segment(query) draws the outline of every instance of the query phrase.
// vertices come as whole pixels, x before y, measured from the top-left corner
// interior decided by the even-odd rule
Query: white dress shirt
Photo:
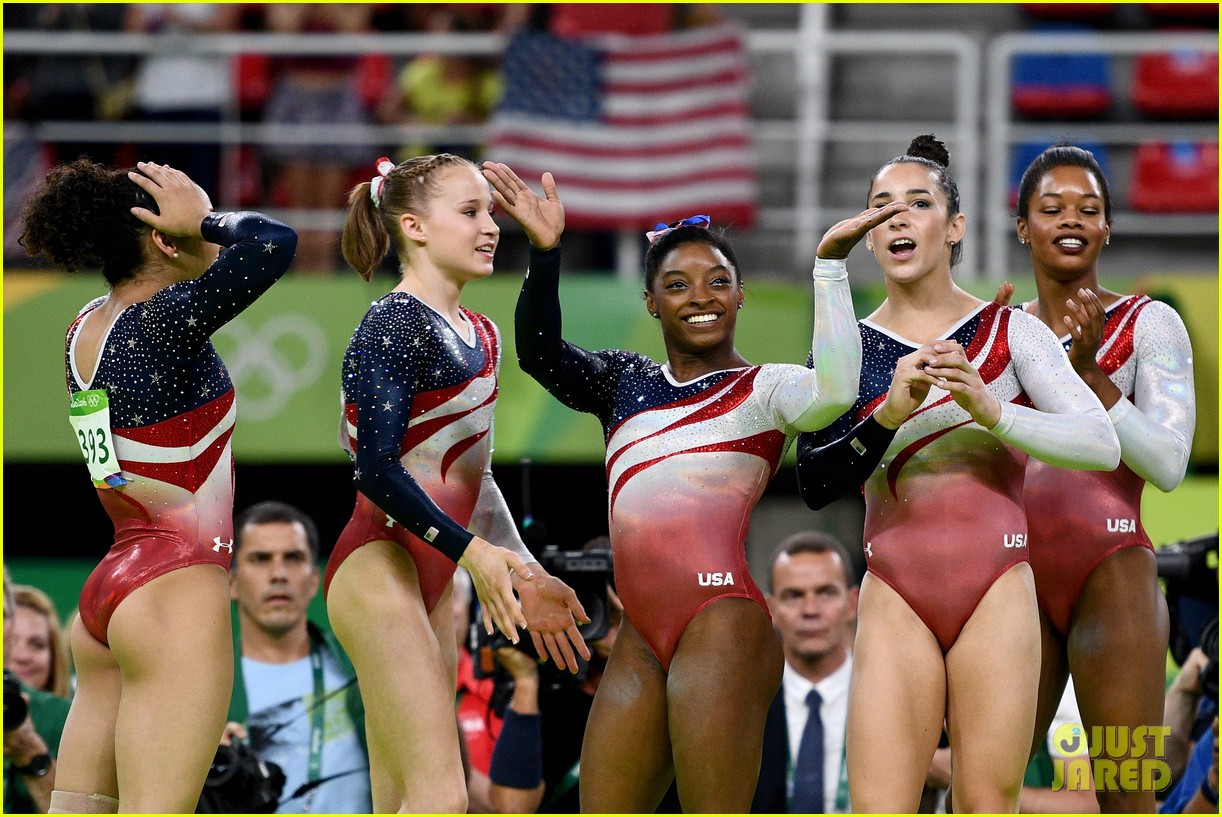
[[[843,770],[849,684],[852,666],[851,652],[842,665],[815,685],[802,676],[786,662],[783,673],[782,686],[786,714],[790,763],[787,778],[787,792],[792,794],[792,771],[808,716],[807,695],[812,688],[817,690],[822,700],[820,711],[824,735],[824,800],[826,813],[836,813],[836,798]]]

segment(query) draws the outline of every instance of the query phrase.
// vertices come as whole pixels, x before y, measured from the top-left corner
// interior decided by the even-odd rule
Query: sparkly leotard
[[[1108,309],[1103,340],[1096,356],[1100,367],[1124,395],[1109,412],[1122,446],[1122,461],[1115,471],[1100,473],[1067,471],[1033,459],[1027,464],[1025,488],[1031,560],[1039,603],[1059,632],[1067,634],[1082,587],[1093,570],[1109,555],[1125,547],[1152,547],[1141,520],[1141,496],[1147,481],[1168,492],[1184,477],[1195,424],[1195,409],[1191,345],[1181,318],[1169,305],[1136,295],[1124,298]],[[1071,339],[1062,341],[1068,350]]]
[[[1034,317],[992,304],[981,304],[943,337],[959,342],[984,382],[1002,404],[1001,420],[992,431],[981,427],[942,389],[932,387],[924,402],[900,427],[882,453],[876,451],[864,485],[866,504],[864,546],[868,571],[897,590],[947,651],[992,583],[1014,565],[1027,559],[1023,479],[1028,454],[1068,467],[1110,469],[1118,462],[1119,445],[1101,404],[1074,372],[1056,338]],[[822,431],[800,437],[798,481],[815,484],[834,460],[835,450],[860,444],[851,431],[885,401],[897,360],[921,347],[868,321],[860,321],[864,363],[859,396],[852,410]]]
[[[69,394],[103,388],[109,396],[111,433],[125,485],[120,489],[99,487],[98,494],[116,529],[114,544],[83,586],[80,604],[81,621],[94,637],[106,645],[109,620],[122,601],[138,587],[174,569],[200,563],[215,563],[228,570],[232,547],[233,471],[230,440],[236,416],[235,394],[230,378],[209,337],[258,298],[287,270],[295,252],[297,234],[290,228],[257,212],[208,215],[201,227],[204,240],[225,246],[215,263],[198,278],[170,285],[145,301],[129,305],[110,326],[92,378],[85,378],[77,368],[74,352],[80,328],[107,298],[99,298],[85,307],[68,329],[66,341],[66,372]]]
[[[415,561],[426,610],[432,611],[452,577],[457,562],[474,535],[465,528],[471,525],[492,542],[512,548],[526,561],[534,561],[516,533],[507,507],[490,474],[492,420],[496,401],[500,345],[497,327],[486,317],[462,308],[469,337],[463,337],[442,315],[409,293],[393,292],[374,303],[352,336],[343,364],[341,444],[354,460],[358,492],[354,511],[327,565],[323,586],[326,593],[340,564],[361,545],[378,540],[394,541],[409,552]]]
[[[731,597],[749,598],[766,608],[763,597],[749,575],[744,550],[750,514],[796,432],[823,426],[851,401],[860,357],[843,263],[829,263],[816,276],[814,368],[776,364],[714,372],[690,382],[675,382],[668,368],[637,354],[616,350],[590,352],[562,341],[558,293],[559,250],[532,251],[530,270],[518,304],[515,325],[521,367],[568,407],[595,414],[603,425],[607,447],[608,511],[616,587],[626,614],[665,670],[690,619],[714,600]]]

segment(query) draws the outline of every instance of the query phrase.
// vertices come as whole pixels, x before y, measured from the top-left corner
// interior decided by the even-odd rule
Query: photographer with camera
[[[1164,813],[1193,813],[1203,811],[1217,814],[1218,800],[1217,722],[1219,713],[1218,692],[1218,661],[1219,651],[1218,622],[1216,617],[1202,629],[1198,646],[1194,647],[1182,663],[1178,674],[1167,690],[1165,701],[1164,724],[1171,731],[1166,740],[1165,759],[1177,784],[1168,794],[1159,810]]]
[[[372,810],[363,707],[352,666],[337,642],[307,619],[307,608],[319,590],[319,537],[314,522],[300,510],[283,502],[269,501],[249,507],[237,518],[230,580],[231,598],[236,602],[235,679],[224,743],[209,774],[201,806],[212,811],[275,811],[279,813],[367,813]]]
[[[55,760],[70,704],[68,700],[47,692],[26,687],[14,673],[5,669],[3,690],[4,698],[4,786],[3,813],[47,813],[55,780]],[[4,651],[8,656],[16,609],[9,575],[5,567],[3,578],[4,606]]]
[[[541,664],[537,652],[528,639],[521,639],[516,647],[503,637],[494,636],[480,647],[493,652],[499,665],[497,700],[502,700],[510,688],[512,692],[492,757],[490,797],[495,813],[579,813],[579,772],[583,738],[593,699],[621,624],[623,607],[611,584],[612,566],[609,538],[604,536],[589,540],[580,551],[561,552],[554,546],[545,547],[539,561],[548,572],[572,587],[591,621],[578,627],[592,654],[588,662],[584,660],[575,675],[558,670],[550,662]],[[679,812],[677,794],[673,782],[658,813]]]

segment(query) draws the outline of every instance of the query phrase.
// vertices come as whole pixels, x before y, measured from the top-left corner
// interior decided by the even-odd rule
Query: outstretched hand
[[[555,247],[559,242],[564,229],[564,211],[552,173],[544,173],[541,180],[546,198],[540,198],[505,163],[483,162],[483,175],[492,186],[494,199],[499,206],[520,224],[534,247],[545,250]]]
[[[515,582],[525,618],[538,655],[545,660],[549,655],[559,668],[575,673],[580,669],[574,651],[588,662],[590,651],[578,629],[577,622],[588,623],[589,619],[573,590],[561,580],[546,573],[540,565],[532,568],[536,575],[531,581]]]
[[[479,600],[483,623],[486,632],[491,636],[494,628],[498,629],[515,644],[519,641],[517,627],[526,627],[527,622],[513,591],[511,573],[528,582],[533,578],[533,574],[514,551],[493,545],[480,537],[474,537],[457,563],[470,573],[475,591]]]
[[[819,258],[830,259],[844,259],[867,232],[897,214],[909,210],[908,205],[901,201],[893,201],[880,208],[869,208],[856,216],[840,221],[827,230],[819,244],[817,254]]]
[[[186,174],[167,165],[160,165],[149,162],[139,162],[136,167],[142,172],[129,171],[128,177],[151,196],[157,204],[160,214],[156,214],[146,208],[134,207],[130,210],[135,217],[157,230],[172,237],[201,238],[202,221],[212,210],[211,203],[205,191],[192,181]]]
[[[994,303],[1003,306],[1008,306],[1015,290],[1014,286],[1010,282],[1006,281],[1000,284],[994,299]]]

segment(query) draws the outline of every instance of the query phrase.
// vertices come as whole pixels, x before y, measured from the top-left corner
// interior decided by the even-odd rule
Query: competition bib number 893
[[[121,488],[127,481],[122,477],[111,434],[108,396],[104,388],[80,391],[71,397],[69,420],[76,434],[78,442],[95,486],[102,488]]]

